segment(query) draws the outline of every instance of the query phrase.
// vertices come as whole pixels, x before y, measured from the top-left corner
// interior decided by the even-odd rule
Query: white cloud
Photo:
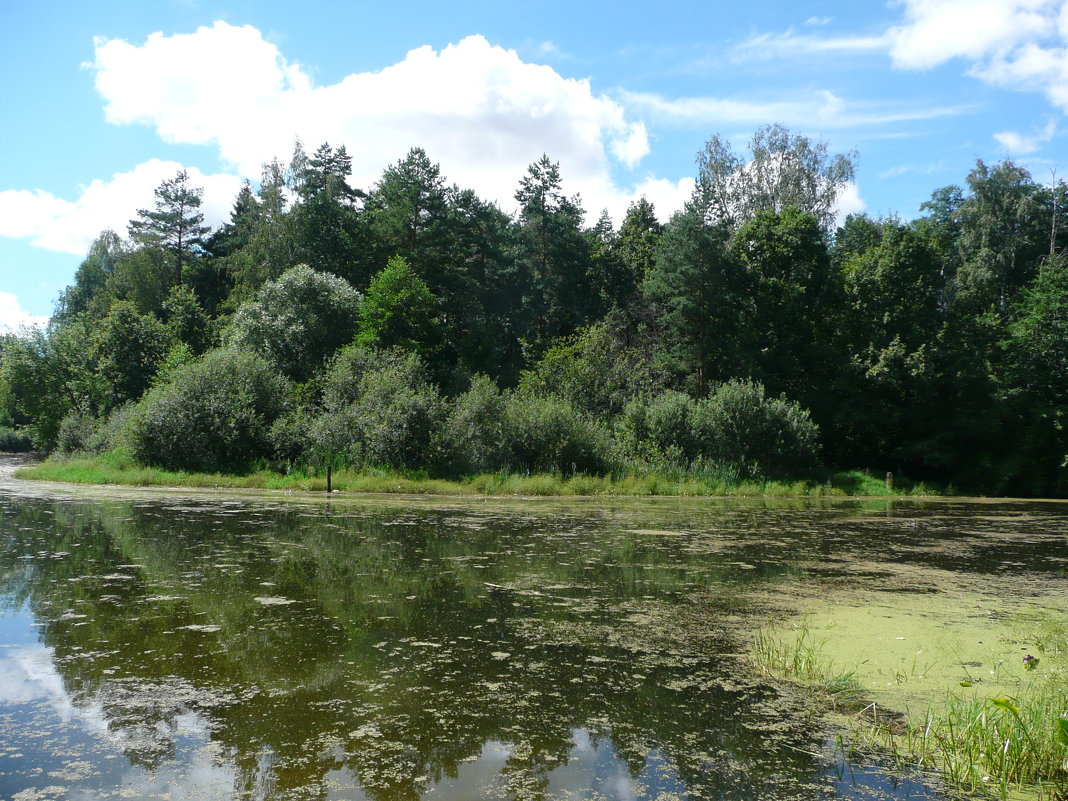
[[[995,86],[1043,92],[1054,105],[1068,112],[1068,0],[891,0],[891,5],[901,9],[901,19],[881,33],[831,36],[792,30],[754,35],[733,49],[735,59],[748,60],[834,54],[856,55],[865,52],[887,52],[898,69],[927,70],[959,58],[969,63],[968,73]],[[821,19],[815,18],[805,23],[808,28]]]
[[[1026,135],[1013,131],[1006,131],[995,133],[994,137],[1010,154],[1021,155],[1031,154],[1039,149],[1041,145],[1051,141],[1056,133],[1056,123],[1051,120],[1041,129],[1036,131],[1030,135]]]
[[[19,301],[16,295],[5,292],[0,292],[0,333],[16,331],[25,326],[43,326],[47,324],[48,317],[32,315],[22,309]],[[9,677],[4,677],[2,667],[3,660],[0,660],[0,681],[0,687],[10,686]]]
[[[301,66],[290,62],[254,28],[218,22],[188,35],[153,34],[141,46],[118,40],[98,40],[93,70],[111,122],[151,124],[166,141],[216,145],[222,157],[244,175],[258,177],[262,163],[276,156],[287,158],[297,136],[312,150],[320,143],[345,144],[353,159],[354,183],[368,188],[384,169],[414,146],[423,146],[448,178],[508,205],[525,168],[545,152],[559,162],[569,190],[587,194],[608,182],[616,164],[633,169],[650,150],[644,124],[627,120],[622,104],[593,92],[588,81],[565,78],[549,67],[523,62],[516,52],[492,45],[480,36],[471,36],[437,51],[427,46],[410,51],[402,61],[379,71],[352,74],[332,85],[316,86]]]
[[[835,222],[840,225],[848,215],[863,212],[867,209],[867,204],[860,195],[859,187],[853,181],[843,187],[837,198],[834,208]]]
[[[1063,0],[903,0],[905,22],[891,30],[891,55],[896,66],[914,69],[927,69],[957,57],[975,60],[1010,49],[1024,41],[1045,36]]]
[[[127,224],[139,208],[153,208],[155,189],[163,180],[173,178],[183,166],[175,162],[154,159],[136,166],[132,171],[113,175],[108,181],[98,179],[81,189],[80,197],[73,201],[62,199],[41,190],[0,190],[0,237],[30,237],[35,245],[49,250],[84,255],[92,241],[104,230],[111,229],[124,235]],[[192,185],[204,188],[202,209],[206,220],[214,225],[227,218],[241,181],[237,177],[226,174],[205,175],[194,168],[188,170]]]
[[[1068,2],[1064,0],[903,0],[905,22],[891,30],[891,55],[896,66],[911,69],[928,69],[960,57],[971,62],[970,74],[994,85],[1041,92],[1057,107],[1068,112]]]

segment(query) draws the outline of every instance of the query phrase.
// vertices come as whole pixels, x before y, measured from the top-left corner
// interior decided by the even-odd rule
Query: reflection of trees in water
[[[42,636],[75,703],[102,702],[109,727],[123,735],[130,761],[154,770],[175,755],[175,723],[185,710],[199,712],[239,773],[237,790],[242,797],[275,798],[306,787],[303,797],[325,797],[324,776],[346,767],[372,799],[416,799],[429,781],[453,777],[490,742],[512,744],[497,789],[514,797],[542,798],[554,768],[569,763],[575,730],[590,730],[637,778],[652,752],[665,756],[683,783],[697,795],[748,799],[816,777],[815,761],[785,746],[807,743],[805,720],[768,689],[732,676],[731,664],[713,655],[736,649],[712,636],[695,645],[668,629],[680,599],[694,592],[735,595],[740,582],[755,578],[730,566],[738,553],[706,554],[681,542],[620,536],[591,516],[569,521],[534,515],[518,520],[432,511],[405,514],[389,511],[330,518],[299,508],[169,510],[157,505],[25,503],[4,531],[3,579],[19,575],[20,592],[44,626]],[[768,564],[762,577],[791,569]]]

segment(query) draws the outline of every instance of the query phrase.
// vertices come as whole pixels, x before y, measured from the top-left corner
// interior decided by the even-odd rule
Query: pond
[[[800,595],[859,591],[939,593],[930,575],[967,576],[1000,589],[1018,579],[1023,596],[1039,592],[1029,581],[1062,581],[1068,517],[1060,505],[897,501],[824,503],[694,500],[516,502],[398,498],[350,499],[66,488],[18,481],[7,475],[0,480],[0,794],[5,799],[536,799],[721,799],[940,798],[924,781],[849,762],[834,751],[827,722],[806,707],[802,693],[770,683],[744,656],[752,630],[797,609]]]

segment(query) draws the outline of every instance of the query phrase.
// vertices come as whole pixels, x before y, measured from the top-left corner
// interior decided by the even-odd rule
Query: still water
[[[944,571],[1021,575],[1062,574],[1066,519],[1059,506],[878,503],[821,504],[702,501],[596,502],[459,502],[394,499],[336,501],[49,488],[3,478],[0,487],[0,799],[34,799],[544,799],[726,799],[939,798],[922,782],[847,763],[833,752],[825,722],[809,713],[788,688],[772,688],[740,655],[747,634],[776,615],[778,589],[816,581],[834,585],[887,581],[882,565],[933,561]],[[961,539],[966,549],[929,547]],[[1012,537],[997,537],[1012,519]]]

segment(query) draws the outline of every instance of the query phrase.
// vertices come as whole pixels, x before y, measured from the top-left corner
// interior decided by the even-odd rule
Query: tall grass
[[[1032,682],[1015,697],[967,698],[951,693],[940,704],[929,709],[923,719],[897,732],[887,727],[868,727],[854,732],[856,742],[893,754],[900,764],[921,769],[936,769],[946,784],[959,794],[979,794],[1007,799],[1015,793],[1030,791],[1043,798],[1062,799],[1068,796],[1068,699],[1064,687]]]
[[[775,481],[741,480],[736,474],[713,467],[684,468],[667,465],[654,467],[630,465],[606,475],[547,473],[480,473],[449,480],[429,476],[425,471],[367,467],[335,470],[331,486],[342,492],[504,496],[589,496],[766,497],[797,498],[843,497],[856,485],[850,473],[833,474],[824,480]],[[311,492],[326,491],[325,472],[304,467],[284,474],[261,466],[241,475],[168,470],[142,466],[125,449],[117,448],[98,455],[55,456],[38,465],[21,469],[17,474],[21,478],[91,484],[240,488]]]
[[[977,795],[1006,799],[1020,795],[1062,801],[1068,797],[1068,686],[1062,676],[1052,676],[1028,682],[1014,697],[965,697],[951,691],[933,703],[921,718],[912,720],[868,702],[851,673],[839,673],[823,652],[823,642],[814,641],[803,627],[797,637],[784,639],[762,629],[754,637],[751,656],[757,665],[773,677],[799,683],[813,690],[816,705],[828,704],[839,712],[854,712],[848,732],[838,743],[849,754],[877,753],[891,758],[897,767],[936,772],[948,788],[958,795]]]

